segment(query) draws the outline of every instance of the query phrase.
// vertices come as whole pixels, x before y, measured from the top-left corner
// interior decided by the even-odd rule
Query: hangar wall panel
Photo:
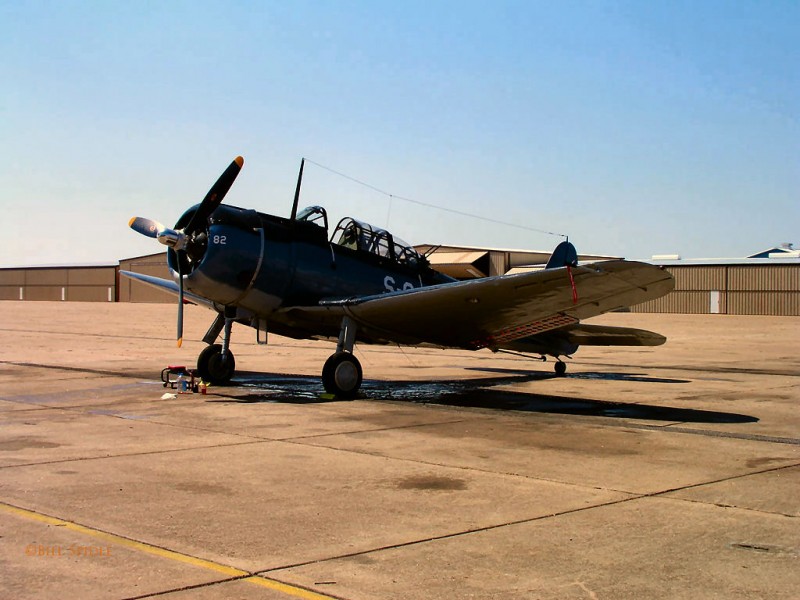
[[[25,269],[4,269],[0,271],[0,286],[24,286],[25,282]]]
[[[36,269],[30,269],[25,272],[25,282],[26,286],[66,286],[68,282],[67,268],[40,268]]]
[[[121,281],[121,285],[120,290],[121,294],[120,301],[136,302],[143,303],[175,303],[175,298],[170,294],[147,285],[143,283],[124,278],[128,281]]]
[[[176,300],[171,294],[121,275],[119,281],[119,301],[124,302],[159,303],[172,303]],[[166,279],[172,279],[167,263],[167,254],[163,253],[134,258],[120,261],[120,270],[125,270]]]
[[[138,273],[162,278],[169,279],[172,277],[170,272],[166,265],[156,265],[147,264],[143,265],[135,265],[129,270]]]
[[[23,299],[33,301],[62,301],[62,290],[64,290],[64,286],[49,286],[39,285],[37,286],[27,286],[24,291],[25,295]]]
[[[644,313],[656,312],[661,313],[706,314],[710,312],[711,299],[711,295],[709,291],[690,291],[676,290],[665,296],[642,304],[631,307],[631,312]],[[721,304],[720,308],[720,312],[725,312],[725,297],[723,293],[720,299]]]
[[[729,291],[736,291],[761,290],[768,291],[800,291],[800,268],[786,265],[777,265],[775,266],[735,266],[729,267]]]
[[[68,283],[71,286],[114,286],[116,278],[116,268],[71,268],[67,271]]]
[[[20,300],[20,288],[23,286],[12,286],[0,285],[0,300]],[[24,288],[23,291],[24,294]]]
[[[147,265],[162,266],[166,269],[167,267],[167,256],[166,252],[163,252],[155,254],[127,259],[120,261],[120,269],[135,271],[135,267]]]
[[[116,300],[116,276],[116,266],[82,267],[37,267],[13,269],[0,269],[0,300],[51,301],[100,301],[107,302]]]
[[[507,252],[492,251],[490,254],[489,276],[493,276],[505,274],[507,272],[509,265],[509,257]]]
[[[675,290],[697,291],[725,290],[725,267],[721,266],[691,266],[689,267],[666,268],[675,278],[676,285]]]
[[[728,293],[729,314],[742,315],[771,315],[800,316],[800,292],[773,292],[751,291],[737,291]]]
[[[66,289],[66,301],[93,302],[105,302],[114,301],[114,295],[115,291],[113,287],[109,286],[73,286]]]

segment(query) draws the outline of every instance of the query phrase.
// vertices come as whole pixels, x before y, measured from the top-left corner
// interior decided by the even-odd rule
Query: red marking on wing
[[[492,333],[486,339],[476,341],[471,344],[474,348],[480,348],[489,347],[527,337],[569,325],[575,324],[579,322],[577,318],[560,313],[543,319],[520,325],[499,330]]]

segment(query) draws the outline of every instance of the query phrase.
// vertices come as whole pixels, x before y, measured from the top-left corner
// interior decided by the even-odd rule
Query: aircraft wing
[[[144,283],[172,294],[178,297],[179,291],[179,285],[174,281],[146,275],[138,273],[121,270],[120,274],[130,278]],[[213,302],[201,296],[199,296],[188,291],[184,291],[184,298],[191,302],[211,309],[216,310]]]
[[[363,297],[323,301],[319,307],[293,307],[285,315],[296,321],[330,319],[343,314],[350,316],[358,325],[360,338],[376,341],[469,348],[500,347],[519,339],[552,330],[576,325],[580,320],[663,296],[674,288],[672,275],[658,267],[640,262],[614,260],[573,267],[562,267],[514,275],[499,276]],[[611,333],[598,331],[584,331],[587,342],[594,333],[595,344]]]

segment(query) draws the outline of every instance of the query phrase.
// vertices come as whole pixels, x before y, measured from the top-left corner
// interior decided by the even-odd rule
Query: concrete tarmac
[[[82,598],[247,599],[483,599],[800,598],[800,318],[613,314],[589,322],[648,328],[668,336],[667,345],[656,348],[589,348],[578,351],[564,379],[552,376],[552,365],[498,353],[356,346],[366,376],[362,397],[352,402],[324,398],[318,374],[333,345],[271,336],[269,347],[257,346],[253,330],[234,326],[233,347],[240,372],[233,386],[162,400],[161,369],[170,364],[193,365],[213,315],[201,308],[187,307],[184,348],[174,347],[174,306],[158,305],[0,302],[0,599]]]

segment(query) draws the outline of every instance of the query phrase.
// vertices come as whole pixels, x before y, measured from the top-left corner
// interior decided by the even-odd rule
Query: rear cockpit
[[[413,247],[385,230],[348,217],[341,220],[334,231],[331,239],[331,243],[363,253],[374,255],[401,264],[413,267],[420,265],[423,259]]]

